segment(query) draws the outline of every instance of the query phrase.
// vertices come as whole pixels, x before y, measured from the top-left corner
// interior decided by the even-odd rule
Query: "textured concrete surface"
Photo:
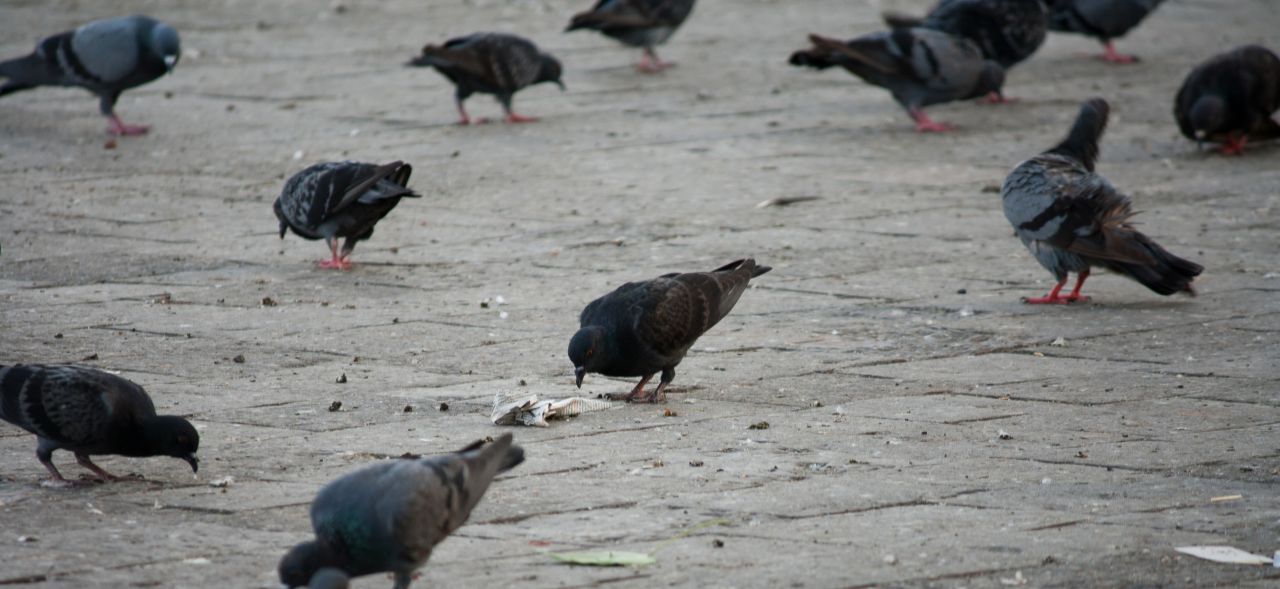
[[[203,435],[199,480],[174,459],[101,459],[106,469],[143,474],[146,480],[71,490],[44,490],[31,435],[0,425],[0,585],[48,587],[271,587],[279,555],[309,534],[306,505],[322,483],[374,459],[450,450],[501,430],[487,421],[494,393],[528,390],[551,398],[575,394],[565,348],[583,304],[620,283],[672,271],[710,269],[746,254],[774,268],[682,363],[666,407],[626,406],[516,433],[530,460],[492,488],[467,527],[440,547],[415,586],[434,587],[1266,587],[1280,582],[1275,568],[1218,565],[1175,554],[1175,545],[1229,544],[1267,555],[1280,546],[1280,412],[1279,147],[1262,146],[1234,160],[1201,153],[1175,133],[1172,95],[1193,63],[1235,43],[1276,41],[1277,16],[1269,0],[1171,0],[1119,46],[1145,61],[1118,68],[1076,56],[1097,46],[1082,38],[1053,36],[1037,56],[1010,74],[1007,92],[1023,100],[1006,108],[954,103],[930,111],[961,129],[946,136],[919,136],[887,95],[840,72],[802,72],[784,63],[811,31],[845,36],[875,30],[880,8],[924,9],[924,0],[705,0],[663,53],[680,67],[650,78],[631,71],[636,54],[595,35],[558,32],[585,0],[347,1],[341,14],[327,1],[8,1],[0,9],[0,55],[24,53],[39,36],[100,16],[146,11],[179,27],[187,53],[173,76],[125,95],[118,108],[127,121],[154,124],[154,133],[106,149],[95,101],[81,91],[50,89],[0,99],[0,362],[83,361],[143,383],[162,410],[191,416]],[[1018,297],[1043,294],[1051,281],[1012,236],[993,191],[1011,166],[1058,141],[1083,97],[1106,96],[1115,110],[1098,169],[1134,197],[1145,232],[1207,267],[1198,298],[1161,298],[1115,275],[1090,279],[1091,304],[1059,308],[1024,307]],[[286,176],[317,160],[411,161],[422,199],[404,202],[359,249],[349,273],[315,270],[323,245],[277,236],[270,205]],[[486,28],[522,32],[565,60],[567,93],[542,85],[516,97],[520,111],[545,118],[535,125],[454,128],[450,86],[434,72],[400,67],[423,43]],[[638,570],[574,568],[549,562],[544,550],[597,549],[656,550],[658,564]],[[632,383],[589,376],[584,392],[626,391]],[[755,208],[778,196],[821,196],[789,207]],[[476,96],[472,113],[493,116],[497,103]],[[80,472],[63,452],[64,473]]]

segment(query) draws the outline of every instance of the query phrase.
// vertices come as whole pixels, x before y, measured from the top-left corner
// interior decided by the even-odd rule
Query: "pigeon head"
[[[986,61],[983,72],[979,77],[976,85],[971,95],[972,97],[983,96],[992,93],[1002,94],[1002,89],[1005,79],[1005,71],[1003,67],[994,61]]]
[[[541,65],[538,77],[534,83],[550,82],[556,84],[563,91],[566,89],[561,79],[562,73],[562,66],[559,60],[547,54],[543,54]]]
[[[326,570],[334,570],[328,566],[336,559],[335,555],[326,547],[317,541],[308,541],[296,545],[283,557],[278,566],[278,574],[282,583],[291,588],[298,587],[307,587],[313,578]]]
[[[319,570],[312,576],[308,585],[308,589],[349,589],[349,576],[343,571],[331,567],[327,567]]]
[[[606,340],[606,336],[604,328],[597,326],[583,327],[575,333],[570,342],[568,350],[569,357],[575,368],[576,384],[580,388],[585,375],[589,372],[600,372],[597,368],[608,363],[609,350]]]
[[[1211,135],[1216,134],[1226,121],[1226,105],[1222,98],[1210,95],[1206,95],[1199,98],[1193,106],[1188,116],[1195,133],[1195,137],[1198,142],[1203,142]]]
[[[156,23],[148,35],[144,39],[143,44],[149,52],[163,61],[167,71],[171,71],[175,67],[181,56],[179,36],[175,29],[164,23]]]
[[[288,224],[284,215],[279,197],[274,203],[273,208],[275,214],[279,222],[279,234],[281,239],[285,238],[288,228]]]
[[[194,472],[198,472],[198,461],[196,454],[199,444],[199,434],[190,422],[179,416],[156,416],[145,421],[142,425],[147,452],[145,455],[163,455],[182,459],[189,464]]]

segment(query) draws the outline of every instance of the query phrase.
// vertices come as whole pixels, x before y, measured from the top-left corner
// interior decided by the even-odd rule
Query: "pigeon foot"
[[[527,117],[514,113],[510,113],[505,117],[504,121],[509,124],[528,123],[535,122],[539,120],[537,117]]]
[[[1217,148],[1218,152],[1223,155],[1243,155],[1245,144],[1248,138],[1243,136],[1238,138],[1234,136],[1229,136],[1224,144]]]
[[[352,263],[346,259],[334,258],[330,259],[325,259],[317,261],[316,264],[319,268],[324,269],[351,270],[352,266]]]
[[[1140,60],[1137,56],[1120,54],[1116,52],[1111,42],[1104,43],[1104,52],[1097,58],[1105,62],[1117,64],[1131,64],[1136,63]]]
[[[136,136],[146,134],[149,130],[149,126],[143,125],[129,125],[124,123],[115,115],[108,116],[109,125],[107,129],[107,133],[114,136]]]

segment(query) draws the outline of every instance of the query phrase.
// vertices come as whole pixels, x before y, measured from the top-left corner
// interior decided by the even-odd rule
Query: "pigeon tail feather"
[[[1122,262],[1110,262],[1105,265],[1110,269],[1127,275],[1158,294],[1166,296],[1181,292],[1185,292],[1192,296],[1196,294],[1191,282],[1204,270],[1203,266],[1179,257],[1169,252],[1141,233],[1134,231],[1128,235],[1132,246],[1145,249],[1155,261],[1150,264],[1142,264]]]
[[[1109,113],[1109,104],[1101,98],[1093,98],[1084,103],[1066,139],[1046,153],[1060,154],[1078,160],[1087,170],[1092,171],[1099,152],[1098,144],[1107,124]]]

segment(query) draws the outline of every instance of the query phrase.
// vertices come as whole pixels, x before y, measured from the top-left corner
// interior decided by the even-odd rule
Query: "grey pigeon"
[[[567,353],[575,368],[576,384],[580,388],[586,373],[599,373],[608,376],[642,378],[629,394],[610,396],[632,402],[641,396],[647,383],[655,373],[661,372],[660,385],[644,400],[651,403],[665,401],[664,388],[675,378],[675,369],[697,339],[714,326],[732,310],[752,279],[770,271],[770,267],[757,265],[752,258],[734,261],[711,272],[671,273],[650,280],[627,283],[588,304],[580,314],[580,328],[571,339]]]
[[[349,257],[357,242],[372,237],[374,225],[388,214],[404,196],[414,198],[421,196],[406,187],[413,168],[408,164],[398,161],[382,165],[347,161],[315,164],[296,174],[288,180],[273,206],[282,240],[288,230],[308,240],[324,239],[330,248],[332,258],[318,262],[319,267],[344,270],[352,267]],[[337,239],[346,238],[339,253]]]
[[[500,33],[477,33],[449,40],[442,46],[427,44],[419,56],[409,62],[411,66],[433,67],[456,86],[455,98],[460,117],[459,124],[466,125],[472,122],[462,103],[471,95],[476,92],[495,95],[502,105],[508,123],[532,122],[538,119],[516,114],[512,108],[512,99],[515,93],[528,86],[545,82],[555,83],[563,90],[561,63],[554,57],[543,52],[532,42],[519,36]]]
[[[1176,97],[1174,114],[1183,136],[1198,142],[1211,141],[1222,144],[1221,153],[1231,155],[1242,155],[1246,141],[1280,138],[1280,125],[1272,116],[1280,107],[1280,57],[1266,48],[1255,45],[1246,45],[1216,56],[1198,66],[1188,75]]]
[[[339,569],[329,567],[325,567],[317,571],[312,575],[306,589],[348,589],[350,579],[348,575]]]
[[[464,523],[495,477],[524,461],[524,450],[512,444],[512,435],[508,433],[489,443],[477,442],[454,453],[428,458],[387,460],[367,466],[336,479],[320,490],[309,511],[316,539],[296,545],[281,560],[278,570],[281,581],[290,587],[302,587],[314,582],[316,573],[329,566],[351,577],[387,572],[394,574],[396,589],[409,588],[412,573],[426,563],[434,547]]]
[[[1136,229],[1130,221],[1134,215],[1129,198],[1115,189],[1107,180],[1094,172],[1099,140],[1107,123],[1109,107],[1106,101],[1096,98],[1085,102],[1067,138],[1055,147],[1018,165],[1006,178],[1001,191],[1004,212],[1019,238],[1037,260],[1059,281],[1045,297],[1023,301],[1030,304],[1062,304],[1088,299],[1079,293],[1093,266],[1100,266],[1133,279],[1162,296],[1183,292],[1195,296],[1192,282],[1203,270],[1202,266],[1173,255]],[[1070,295],[1059,295],[1071,271],[1078,273],[1078,279]]]
[[[676,64],[660,60],[655,51],[655,47],[666,42],[670,37],[685,21],[693,9],[694,0],[598,0],[590,10],[574,15],[565,32],[583,29],[595,30],[627,45],[643,49],[642,57],[635,67],[640,71],[650,73],[661,71]]]
[[[1047,12],[1040,0],[942,0],[924,19],[893,13],[884,13],[884,20],[893,28],[909,28],[920,27],[940,31],[969,40],[976,44],[986,58],[999,64],[1006,70],[1031,56],[1045,42],[1047,27]],[[990,102],[1007,102],[1006,98],[997,93],[987,96]]]
[[[1099,57],[1104,61],[1124,64],[1138,61],[1135,56],[1119,54],[1115,51],[1112,40],[1123,36],[1145,19],[1164,0],[1045,0],[1049,11],[1048,22],[1049,30],[1080,34],[1098,39],[1104,46],[1104,53]]]
[[[8,79],[0,88],[0,96],[41,86],[78,86],[89,90],[100,97],[100,111],[109,121],[108,132],[117,135],[136,135],[145,133],[149,127],[138,125],[126,125],[115,115],[114,106],[122,91],[151,82],[171,71],[181,57],[178,33],[168,25],[146,16],[136,15],[90,22],[74,30],[57,34],[42,40],[31,54],[0,63],[0,78]]]
[[[185,460],[195,473],[198,469],[197,451],[199,444],[199,434],[186,419],[176,416],[158,416],[151,399],[142,387],[128,380],[96,369],[70,365],[18,365],[0,366],[0,418],[37,435],[37,457],[49,472],[52,486],[64,486],[72,483],[63,478],[51,460],[53,451],[63,449],[73,452],[79,465],[91,470],[102,482],[119,479],[92,462],[91,455],[120,455],[132,457],[169,456]]]
[[[1004,70],[999,64],[984,57],[978,47],[971,41],[939,31],[923,28],[899,29],[868,34],[846,42],[810,34],[811,48],[793,53],[789,60],[792,65],[823,69],[839,65],[871,84],[887,89],[915,122],[917,132],[941,132],[949,130],[950,126],[932,121],[923,111],[923,107],[956,100],[981,97],[990,93],[1000,94],[1004,79]]]

